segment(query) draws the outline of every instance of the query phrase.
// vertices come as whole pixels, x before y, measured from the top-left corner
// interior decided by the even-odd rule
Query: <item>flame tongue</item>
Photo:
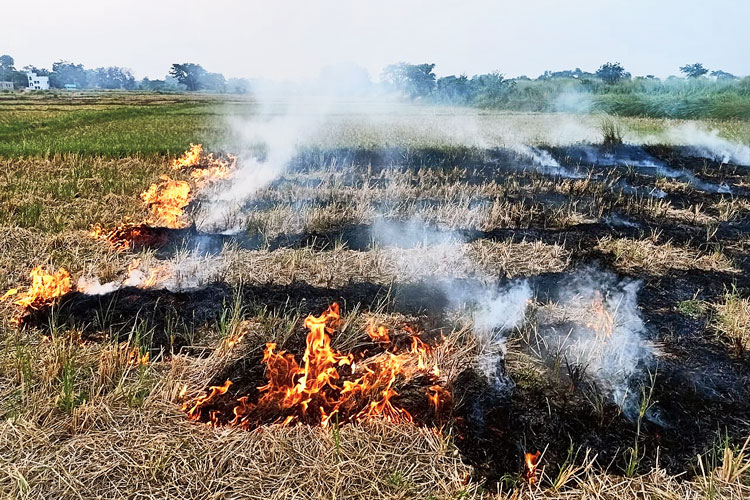
[[[526,467],[525,477],[529,484],[535,484],[538,479],[538,464],[541,454],[538,450],[535,454],[527,453],[525,455],[525,469]]]
[[[196,144],[190,143],[189,149],[185,151],[184,155],[180,158],[174,159],[172,162],[172,169],[179,169],[187,167],[191,167],[199,164],[200,162],[202,151],[202,144]]]
[[[601,293],[597,290],[594,295],[592,302],[593,320],[586,323],[586,326],[594,331],[597,337],[601,340],[605,341],[612,336],[614,329],[614,315],[608,311],[606,307]]]
[[[185,222],[181,220],[184,210],[188,203],[190,194],[190,186],[187,182],[173,180],[165,175],[160,177],[162,182],[158,184],[153,184],[145,191],[140,196],[148,206],[152,212],[153,218],[152,222],[162,222],[167,228],[180,228],[186,226]]]
[[[38,266],[31,271],[30,275],[32,282],[27,292],[14,302],[28,309],[38,309],[44,306],[52,304],[55,300],[71,291],[72,290],[70,273],[66,269],[61,268],[55,273],[46,273],[42,266]],[[1,302],[18,293],[18,289],[12,289],[7,292],[0,299]]]
[[[292,354],[274,353],[275,344],[268,344],[263,359],[267,366],[269,383],[258,389],[265,394],[259,399],[259,405],[275,404],[282,409],[298,409],[302,416],[307,415],[309,407],[316,407],[323,419],[336,405],[337,401],[327,393],[340,390],[336,383],[339,377],[337,366],[351,365],[353,359],[351,355],[343,356],[332,349],[330,345],[330,335],[338,324],[340,317],[338,304],[334,303],[320,317],[310,316],[305,320],[305,326],[310,330],[306,339],[306,349],[303,358],[304,367],[299,367]]]
[[[208,184],[226,179],[231,176],[236,165],[236,157],[229,155],[228,162],[220,158],[215,158],[212,153],[207,154],[203,154],[203,149],[201,144],[191,144],[189,148],[181,158],[173,160],[172,164],[172,168],[176,170],[181,170],[190,169],[190,175],[192,179],[198,187],[204,187]]]

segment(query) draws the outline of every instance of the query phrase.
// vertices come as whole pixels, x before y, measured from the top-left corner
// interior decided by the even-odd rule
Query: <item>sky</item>
[[[606,61],[618,61],[634,75],[653,74],[662,77],[679,73],[679,66],[694,62],[739,75],[750,75],[750,32],[746,24],[750,16],[749,0],[481,0],[378,0],[374,1],[344,0],[130,0],[122,3],[103,0],[46,0],[24,1],[0,0],[0,53],[14,56],[18,68],[28,65],[50,68],[53,61],[64,59],[89,67],[118,66],[130,68],[137,77],[163,78],[173,62],[195,62],[226,76],[298,81],[316,76],[324,66],[353,62],[367,69],[373,79],[377,79],[383,67],[394,62],[435,63],[435,74],[478,74],[498,70],[507,77],[527,75],[533,78],[547,70],[581,69],[592,72]]]

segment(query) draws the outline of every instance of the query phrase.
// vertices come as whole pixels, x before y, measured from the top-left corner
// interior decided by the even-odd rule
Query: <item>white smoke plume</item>
[[[549,356],[564,358],[569,366],[574,367],[595,382],[597,389],[621,407],[630,418],[635,414],[640,393],[639,386],[653,361],[655,350],[644,338],[646,330],[637,306],[637,293],[641,286],[639,281],[626,280],[618,281],[613,274],[588,267],[574,273],[559,286],[559,302],[539,308],[538,315],[539,331],[549,349]]]
[[[497,283],[484,284],[476,283],[464,288],[446,287],[446,294],[451,300],[452,309],[468,311],[472,319],[474,334],[477,340],[478,350],[475,362],[478,370],[483,374],[494,389],[500,392],[506,392],[513,388],[513,382],[503,369],[503,362],[506,356],[506,341],[508,333],[523,324],[526,316],[526,310],[532,294],[528,281],[524,280],[500,287]]]
[[[90,295],[102,295],[110,293],[124,287],[135,287],[145,289],[165,289],[176,292],[199,288],[217,279],[225,269],[227,262],[221,258],[197,256],[195,252],[181,252],[169,260],[158,260],[151,258],[137,259],[123,277],[106,283],[101,283],[98,277],[83,276],[78,280],[76,289],[80,292]]]
[[[220,229],[227,233],[238,232],[242,227],[232,227],[232,223],[236,223],[232,215],[241,212],[242,205],[260,190],[268,186],[284,172],[300,146],[317,132],[324,121],[327,113],[324,103],[320,103],[318,107],[310,109],[303,103],[291,101],[281,110],[265,104],[256,116],[250,118],[228,117],[228,123],[231,133],[233,145],[232,149],[238,152],[238,169],[233,175],[229,183],[203,203],[204,210],[198,221],[202,228],[214,230]]]
[[[730,163],[743,166],[750,166],[750,146],[731,141],[720,136],[718,130],[701,128],[697,124],[690,122],[669,130],[667,134],[669,139],[676,144],[686,145],[695,156],[703,157],[725,163]]]

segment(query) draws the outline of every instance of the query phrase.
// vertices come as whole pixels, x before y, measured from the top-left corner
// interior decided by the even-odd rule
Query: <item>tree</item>
[[[697,78],[706,74],[709,71],[700,63],[696,63],[692,64],[687,64],[684,66],[680,67],[680,71],[688,78]]]
[[[125,68],[115,67],[102,68],[95,69],[95,76],[93,82],[96,86],[105,89],[134,89],[136,86],[135,78],[129,70]]]
[[[610,85],[616,84],[624,78],[625,78],[626,74],[625,70],[622,65],[618,62],[613,63],[607,62],[600,67],[595,73],[601,80]]]
[[[230,78],[227,82],[227,90],[229,93],[240,94],[245,94],[250,93],[252,89],[252,85],[250,81],[244,78]]]
[[[433,91],[436,81],[436,77],[433,71],[435,64],[424,64],[416,65],[404,63],[398,63],[386,67],[382,74],[383,81],[413,98],[427,96]]]
[[[740,79],[736,76],[730,73],[720,70],[713,70],[715,71],[711,71],[710,76],[715,78],[718,80],[736,80]]]
[[[52,73],[49,74],[50,78],[50,86],[57,88],[63,88],[67,85],[75,85],[79,88],[84,88],[88,86],[88,80],[86,71],[82,64],[75,64],[68,61],[61,60],[52,64]]]
[[[14,74],[15,73],[14,60],[11,56],[7,55],[2,55],[0,58],[0,80],[5,81],[15,81]]]
[[[215,92],[224,93],[226,90],[226,81],[224,76],[220,73],[210,73],[206,72],[200,79],[200,88],[201,88]]]
[[[437,97],[442,100],[450,102],[465,103],[471,99],[471,85],[467,76],[463,75],[457,76],[451,75],[437,80],[436,91]]]
[[[474,102],[482,106],[497,106],[504,102],[507,102],[508,98],[509,90],[515,86],[515,83],[510,80],[506,80],[500,72],[496,71],[492,73],[473,76],[470,81]]]
[[[179,64],[175,63],[171,67],[169,74],[177,79],[180,83],[185,85],[189,91],[196,91],[202,88],[203,79],[207,73],[205,69],[200,64],[188,63]]]
[[[9,55],[2,55],[0,58],[0,71],[6,72],[15,70],[14,63],[14,58]]]

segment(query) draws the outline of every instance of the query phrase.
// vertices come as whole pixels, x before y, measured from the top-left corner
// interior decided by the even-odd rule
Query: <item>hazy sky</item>
[[[30,64],[49,68],[54,60],[65,59],[91,67],[115,65],[131,68],[138,77],[163,78],[172,62],[198,62],[210,71],[222,72],[226,75],[286,79],[315,76],[324,65],[353,61],[365,67],[375,79],[384,65],[399,61],[436,63],[436,74],[473,74],[499,70],[507,76],[527,75],[535,78],[544,71],[580,68],[593,71],[605,61],[619,61],[633,74],[677,75],[679,65],[699,61],[711,69],[720,69],[741,75],[750,74],[750,28],[750,0],[504,0],[491,1],[295,0],[133,0],[118,2],[102,0],[0,0],[0,53],[12,54],[18,67]]]

